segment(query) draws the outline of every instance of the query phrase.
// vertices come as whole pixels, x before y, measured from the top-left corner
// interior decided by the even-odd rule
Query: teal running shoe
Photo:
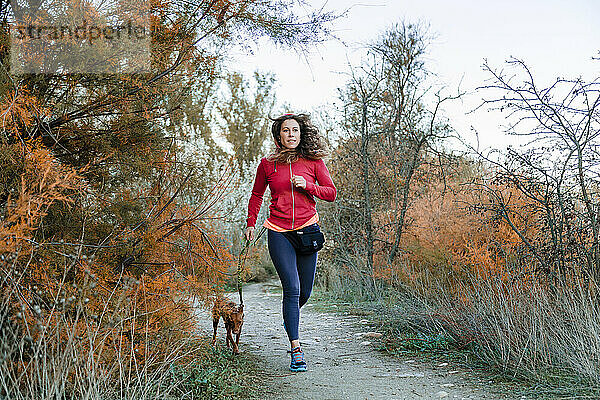
[[[297,347],[287,352],[291,353],[290,371],[295,372],[303,372],[307,370],[307,365],[304,359],[304,354],[300,347]]]

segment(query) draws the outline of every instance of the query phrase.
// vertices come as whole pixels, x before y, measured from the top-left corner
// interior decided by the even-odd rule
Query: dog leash
[[[240,253],[238,258],[237,279],[237,284],[240,301],[240,304],[243,304],[242,287],[243,282],[242,279],[242,272],[245,265],[249,247],[250,247],[250,240],[246,238],[245,244]],[[266,230],[267,229],[263,226],[259,234],[251,245],[255,245],[259,239]]]

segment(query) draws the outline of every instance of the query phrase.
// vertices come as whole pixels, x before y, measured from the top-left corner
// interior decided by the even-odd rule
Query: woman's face
[[[288,119],[282,122],[280,133],[280,137],[282,146],[289,149],[295,149],[299,145],[300,139],[300,127],[297,121],[293,119]]]

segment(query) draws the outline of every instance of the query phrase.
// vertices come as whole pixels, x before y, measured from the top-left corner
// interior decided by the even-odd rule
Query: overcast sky
[[[600,0],[506,0],[502,1],[480,0],[379,0],[348,1],[342,0],[309,0],[313,7],[339,11],[350,8],[347,15],[334,23],[334,32],[343,42],[331,40],[318,47],[306,60],[290,50],[279,50],[262,40],[254,54],[240,53],[238,57],[241,62],[233,66],[249,73],[256,69],[274,72],[278,80],[277,97],[279,102],[290,104],[293,112],[312,111],[315,107],[336,102],[337,88],[343,86],[347,76],[342,73],[348,71],[348,62],[358,63],[358,49],[362,43],[376,39],[379,34],[397,21],[423,22],[429,25],[431,33],[436,36],[431,45],[427,57],[427,67],[438,76],[436,82],[455,90],[461,80],[461,89],[469,91],[482,84],[486,77],[481,68],[484,58],[492,65],[500,67],[508,57],[513,56],[524,60],[540,83],[547,84],[557,77],[582,77],[589,80],[600,76],[600,61],[591,61],[592,56],[598,56],[600,48]],[[455,128],[465,137],[472,136],[470,126],[475,127],[480,133],[480,139],[484,146],[503,147],[508,141],[500,135],[501,116],[486,112],[465,115],[481,98],[481,94],[469,95],[460,103],[447,107],[446,114]]]

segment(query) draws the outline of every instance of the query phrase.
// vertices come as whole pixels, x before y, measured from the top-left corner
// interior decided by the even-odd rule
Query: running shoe
[[[297,347],[287,352],[291,353],[290,371],[295,372],[302,372],[307,370],[307,365],[304,359],[304,354],[300,347]]]

